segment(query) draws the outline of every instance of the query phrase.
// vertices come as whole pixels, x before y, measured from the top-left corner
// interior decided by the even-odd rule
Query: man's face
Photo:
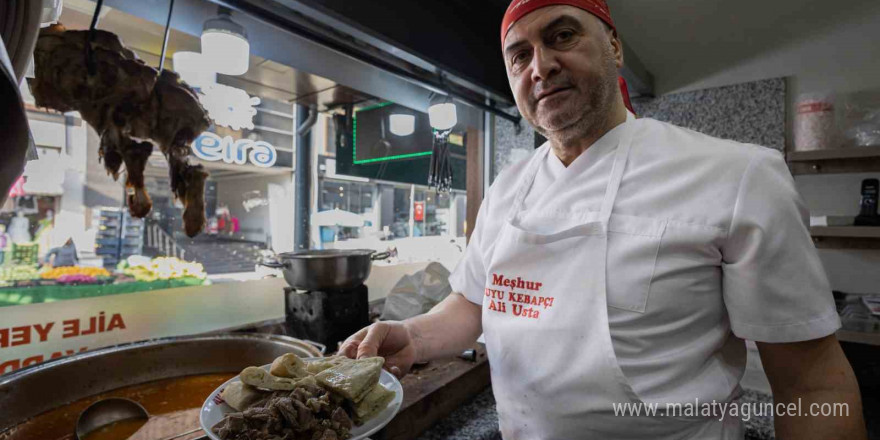
[[[603,123],[610,113],[617,87],[617,70],[623,65],[619,41],[600,20],[588,12],[571,6],[552,6],[536,10],[516,22],[507,35],[503,49],[509,82],[520,112],[537,130],[546,136],[560,138],[581,135]]]

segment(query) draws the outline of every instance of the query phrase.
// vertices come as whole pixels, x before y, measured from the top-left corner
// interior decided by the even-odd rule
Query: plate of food
[[[293,354],[284,354],[268,365],[247,367],[239,374],[216,389],[204,402],[200,415],[201,427],[212,440],[242,440],[269,438],[282,438],[286,440],[358,440],[373,434],[390,422],[399,410],[403,400],[403,390],[399,381],[391,374],[383,369],[384,360],[381,356],[354,360],[341,356],[322,358],[300,358]]]

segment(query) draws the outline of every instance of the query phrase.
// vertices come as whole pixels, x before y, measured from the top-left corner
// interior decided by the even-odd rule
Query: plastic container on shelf
[[[794,151],[812,151],[837,148],[839,144],[838,132],[835,115],[835,97],[830,94],[804,94],[799,96],[795,108],[795,117],[793,133],[794,137]]]
[[[840,311],[840,316],[843,329],[857,332],[868,333],[880,333],[880,317],[872,315],[870,311],[861,301],[859,295],[848,295],[844,304]]]
[[[876,90],[870,91],[866,90],[848,94],[842,100],[842,104],[837,106],[840,110],[839,124],[844,144],[848,146],[860,147],[871,146],[880,146],[880,91]]]

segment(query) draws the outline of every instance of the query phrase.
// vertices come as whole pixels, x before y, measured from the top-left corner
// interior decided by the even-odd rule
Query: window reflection
[[[208,130],[224,149],[263,143],[273,146],[277,160],[267,168],[251,158],[239,163],[218,154],[192,154],[189,159],[204,166],[211,174],[205,189],[207,227],[194,240],[181,233],[183,207],[171,192],[167,163],[158,151],[148,159],[144,180],[154,206],[145,219],[132,219],[126,213],[124,184],[108,176],[99,158],[100,136],[75,113],[65,114],[38,109],[26,83],[21,90],[27,109],[30,127],[42,159],[32,162],[0,212],[0,307],[57,299],[36,292],[59,292],[58,298],[71,299],[170,287],[158,273],[185,279],[192,284],[261,279],[271,272],[255,265],[265,255],[294,251],[295,210],[294,168],[296,104],[310,105],[317,101],[317,120],[311,133],[314,167],[310,201],[310,248],[358,248],[401,251],[389,264],[441,261],[451,269],[456,264],[464,246],[466,193],[459,187],[446,195],[424,186],[430,143],[404,142],[419,156],[360,164],[362,173],[336,166],[336,159],[352,161],[355,134],[381,133],[382,118],[371,127],[367,109],[387,102],[264,58],[254,63],[246,82],[229,76],[218,76],[217,83],[260,100],[253,108],[252,128],[232,128],[215,120]],[[458,149],[464,148],[464,133],[474,132],[479,140],[484,115],[477,109],[459,108]],[[137,18],[117,10],[102,23],[127,42],[139,41],[129,22]],[[294,98],[305,91],[291,87],[301,75],[316,81],[323,87],[304,101]],[[87,24],[89,17],[73,9],[64,9],[62,21]],[[133,43],[131,48],[147,63],[156,66],[159,59],[146,48]],[[52,276],[63,272],[78,276],[76,286],[62,286]],[[197,37],[171,31],[179,45],[198,44]],[[144,33],[162,29],[148,22],[138,21]],[[50,271],[58,265],[90,269]],[[454,157],[462,164],[465,157],[462,150]],[[363,111],[357,125],[352,114]],[[464,172],[460,165],[459,183]]]

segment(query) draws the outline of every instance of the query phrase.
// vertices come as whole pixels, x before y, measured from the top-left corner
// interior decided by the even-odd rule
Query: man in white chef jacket
[[[502,432],[505,439],[743,439],[741,416],[719,408],[737,398],[746,360],[745,339],[756,341],[777,404],[798,404],[800,413],[775,414],[778,439],[866,439],[858,385],[834,334],[840,325],[828,282],[805,224],[807,214],[780,153],[769,149],[714,138],[651,119],[637,119],[628,109],[625,85],[616,74],[623,64],[622,47],[605,0],[514,0],[508,8],[502,27],[502,47],[510,85],[522,116],[550,140],[526,160],[509,167],[496,179],[483,201],[466,255],[449,279],[455,292],[428,314],[400,322],[378,322],[350,337],[340,350],[350,357],[385,355],[387,369],[405,375],[414,362],[458,354],[484,333]],[[849,416],[812,416],[811,406],[824,403],[848,405]],[[657,404],[654,415],[620,414],[623,405]]]

